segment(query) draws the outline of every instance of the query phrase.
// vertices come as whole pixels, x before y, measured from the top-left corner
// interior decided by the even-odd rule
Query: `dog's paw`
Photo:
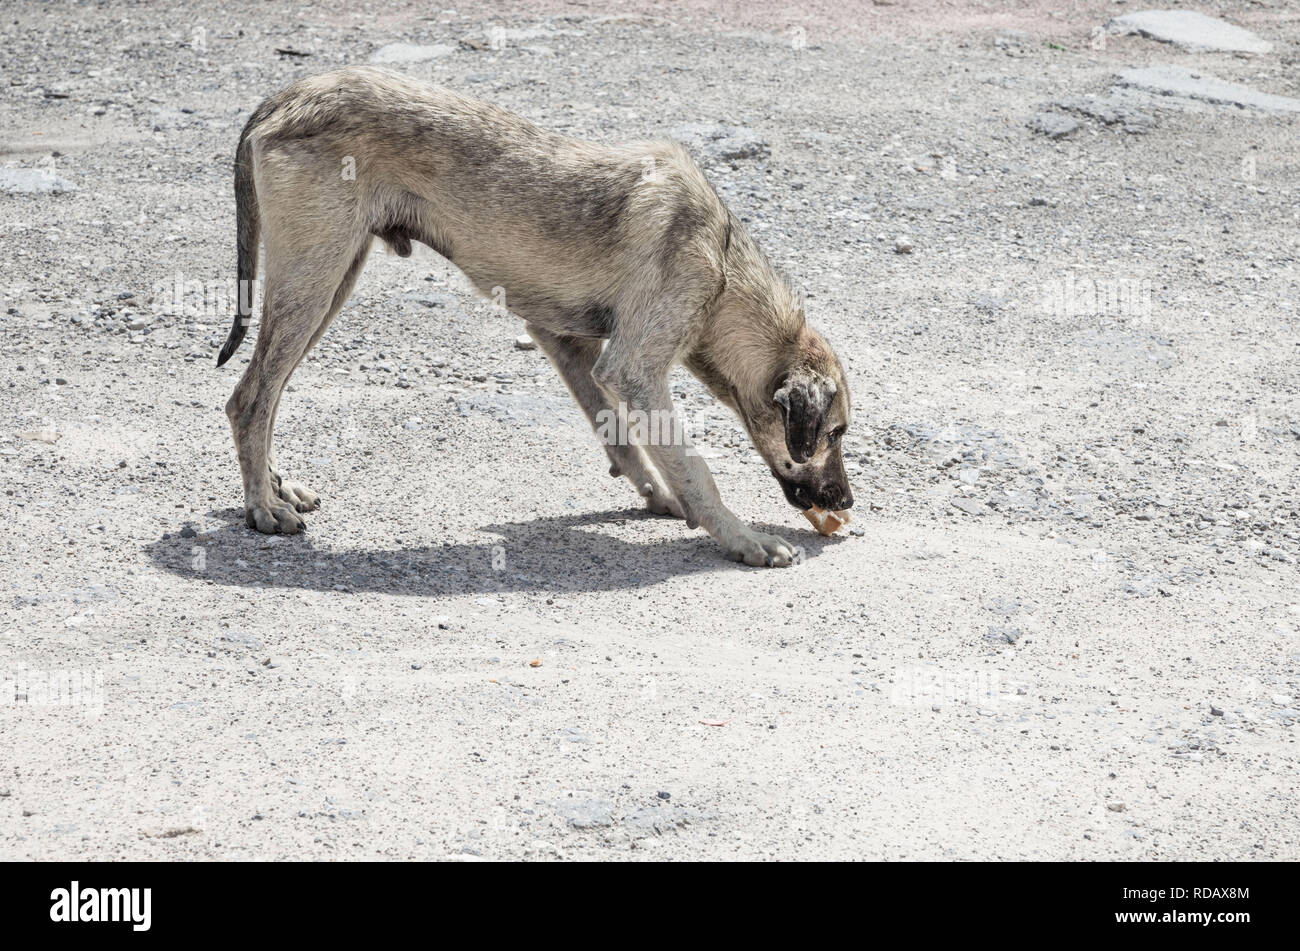
[[[724,550],[730,559],[755,567],[787,567],[795,563],[799,555],[799,550],[781,537],[746,529],[735,537],[723,543]]]
[[[320,497],[305,486],[301,484],[280,479],[277,490],[280,499],[292,506],[300,513],[314,511],[319,507]]]
[[[246,525],[264,534],[295,534],[305,529],[306,525],[293,506],[279,500],[273,500],[264,505],[246,506]]]

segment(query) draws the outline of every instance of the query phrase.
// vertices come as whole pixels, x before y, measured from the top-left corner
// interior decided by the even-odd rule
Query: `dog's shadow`
[[[701,532],[682,529],[681,537],[661,541],[629,542],[598,528],[605,523],[659,519],[641,509],[596,512],[486,525],[481,530],[500,536],[499,540],[425,547],[337,551],[315,547],[309,533],[290,537],[267,537],[244,528],[243,511],[230,509],[208,512],[208,530],[169,534],[144,547],[155,565],[171,573],[225,585],[430,596],[516,592],[573,592],[636,589],[684,575],[730,571],[760,571],[727,560],[714,540]],[[756,529],[781,535],[803,549],[803,558],[814,558],[826,547],[842,540],[784,526],[757,524]]]

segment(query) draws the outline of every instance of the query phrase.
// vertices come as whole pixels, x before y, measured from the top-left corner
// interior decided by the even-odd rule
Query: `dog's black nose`
[[[852,492],[847,486],[829,485],[824,487],[818,497],[817,504],[822,508],[837,511],[848,510],[854,503]]]

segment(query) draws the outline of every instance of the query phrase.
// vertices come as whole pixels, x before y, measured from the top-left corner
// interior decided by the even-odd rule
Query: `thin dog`
[[[799,301],[680,145],[668,141],[611,147],[554,134],[495,106],[375,67],[350,67],[300,81],[258,106],[243,131],[235,157],[239,306],[217,365],[224,364],[240,344],[249,322],[260,238],[266,249],[261,324],[252,358],[226,407],[242,472],[247,525],[265,533],[296,533],[306,526],[300,514],[318,508],[318,496],[277,472],[270,445],[284,384],[347,300],[376,236],[404,257],[418,241],[456,265],[480,291],[503,299],[548,356],[599,434],[616,418],[618,438],[605,438],[612,475],[627,477],[652,510],[704,528],[732,559],[754,566],[786,566],[796,559],[795,545],[742,523],[722,502],[708,467],[684,437],[660,438],[666,428],[622,425],[631,416],[675,421],[666,431],[679,434],[668,384],[670,368],[680,362],[738,415],[792,506],[844,510],[853,504],[839,446],[850,419],[850,393],[837,355],[807,323]]]

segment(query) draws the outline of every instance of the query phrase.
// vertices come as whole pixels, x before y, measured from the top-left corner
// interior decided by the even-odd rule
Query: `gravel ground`
[[[1165,65],[1281,97],[1300,98],[1300,13],[1282,2],[1203,5],[1273,43],[1263,55],[1187,50],[1142,36],[1093,32],[1131,3],[940,5],[632,4],[368,4],[331,16],[298,5],[201,1],[179,11],[154,4],[9,3],[0,22],[0,261],[0,464],[5,490],[0,536],[0,859],[479,858],[1300,859],[1295,729],[1300,712],[1297,490],[1300,114],[1155,93],[1132,70]],[[540,352],[515,348],[523,324],[495,312],[426,248],[406,260],[376,252],[346,310],[294,376],[276,431],[280,466],[325,499],[301,537],[262,537],[243,528],[239,476],[223,406],[252,348],[213,368],[230,321],[234,258],[231,158],[240,126],[260,99],[299,76],[376,56],[406,72],[490,99],[554,129],[604,142],[675,135],[698,153],[722,194],[806,295],[810,315],[839,348],[856,400],[846,453],[857,501],[853,533],[822,540],[787,505],[735,420],[683,374],[675,390],[728,503],[739,515],[806,546],[806,562],[784,572],[733,566],[704,533],[641,513]]]

